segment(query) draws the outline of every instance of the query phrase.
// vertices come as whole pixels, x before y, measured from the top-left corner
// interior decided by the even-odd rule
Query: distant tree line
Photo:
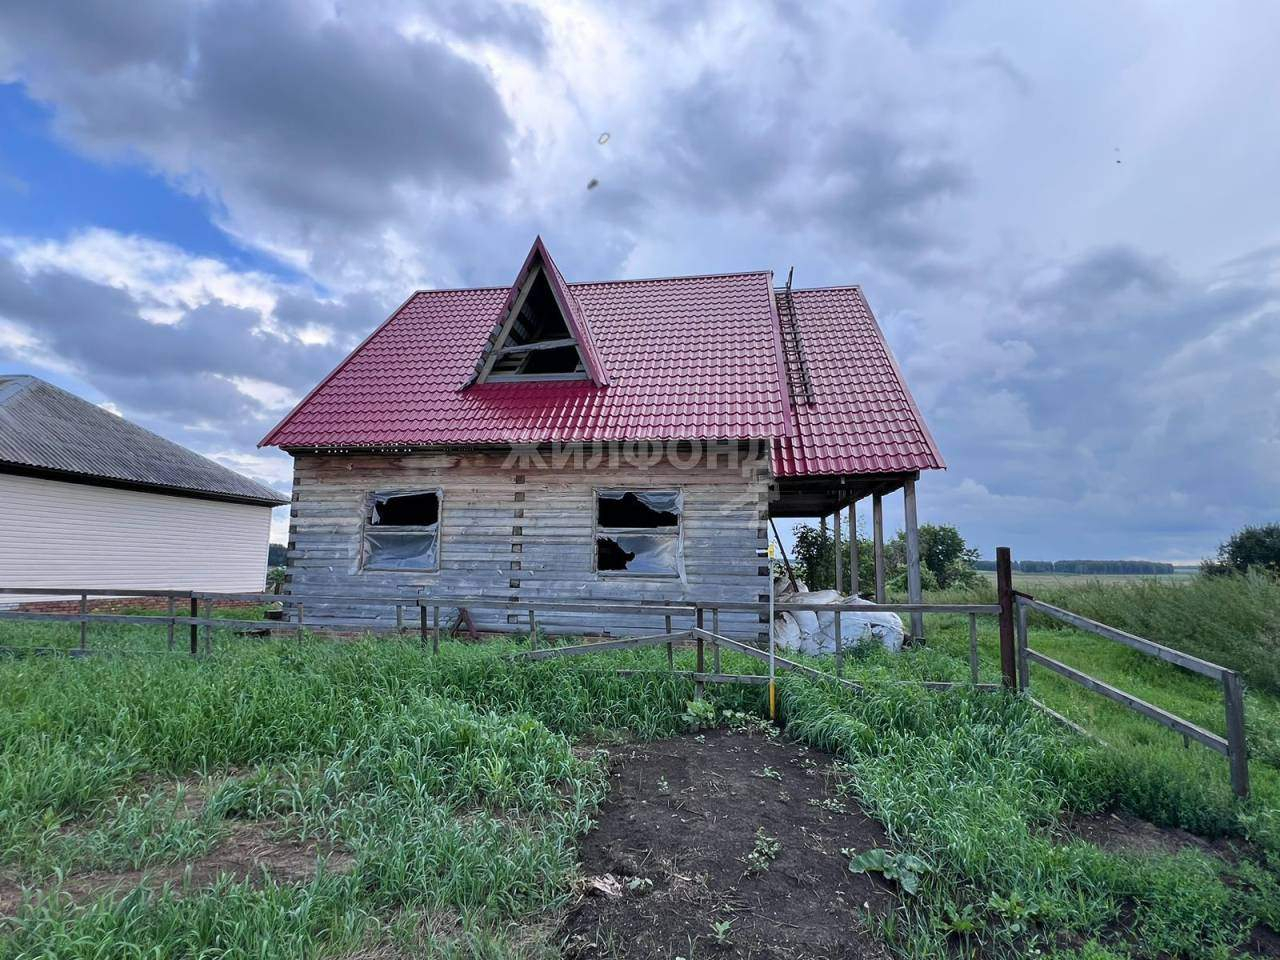
[[[268,567],[275,567],[284,566],[286,562],[286,555],[287,549],[285,545],[273,542],[269,544],[269,548],[267,562]]]
[[[1151,575],[1174,574],[1175,568],[1172,563],[1138,560],[1062,560],[1058,561],[1024,560],[1011,563],[1013,571],[1031,574]],[[995,560],[977,560],[973,568],[981,571],[995,571]]]

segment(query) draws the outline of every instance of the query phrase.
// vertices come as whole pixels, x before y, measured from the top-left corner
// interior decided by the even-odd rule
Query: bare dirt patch
[[[861,850],[888,846],[882,827],[838,796],[831,778],[832,757],[796,743],[718,731],[703,735],[611,748],[611,794],[580,852],[586,883],[583,898],[568,916],[562,929],[568,958],[670,958],[680,956],[739,958],[887,958],[885,946],[868,929],[867,914],[882,915],[897,903],[892,885],[873,875],[851,874],[841,848]],[[759,831],[778,846],[766,869],[751,869]],[[713,924],[732,923],[717,939]]]
[[[1207,839],[1179,828],[1159,826],[1121,810],[1114,810],[1073,817],[1063,826],[1066,836],[1083,840],[1109,852],[1145,855],[1174,855],[1183,851],[1190,850],[1217,857],[1231,864],[1253,854],[1243,842],[1225,838]]]
[[[327,870],[340,872],[351,869],[354,859],[349,853],[310,842],[302,843],[275,838],[272,834],[278,823],[236,821],[231,823],[229,835],[204,857],[177,863],[120,871],[89,871],[68,874],[59,884],[42,889],[34,889],[12,877],[0,874],[0,916],[13,916],[28,897],[60,897],[79,904],[103,897],[121,898],[140,886],[156,892],[168,885],[180,891],[190,891],[208,887],[224,876],[237,880],[270,878],[278,883],[305,883],[315,876],[321,859],[325,860]]]

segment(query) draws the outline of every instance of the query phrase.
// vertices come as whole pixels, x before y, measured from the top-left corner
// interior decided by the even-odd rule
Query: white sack
[[[847,651],[865,642],[877,642],[891,652],[898,652],[903,645],[904,629],[901,618],[892,613],[869,612],[865,613],[841,612],[842,645]],[[801,634],[799,645],[793,648],[805,653],[821,655],[835,654],[834,612],[786,611],[786,616],[795,620]],[[838,603],[871,604],[860,598],[844,598],[835,590],[807,592],[802,599],[793,595],[794,602],[815,603]],[[785,601],[777,603],[779,608],[785,610]]]

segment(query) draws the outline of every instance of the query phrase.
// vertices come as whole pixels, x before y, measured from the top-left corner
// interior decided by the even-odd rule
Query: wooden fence
[[[720,634],[719,617],[724,612],[768,613],[771,605],[765,602],[703,600],[669,603],[527,599],[417,595],[384,597],[142,590],[0,587],[0,599],[5,595],[78,597],[76,614],[0,609],[0,620],[67,622],[80,624],[80,652],[87,654],[89,626],[96,623],[161,625],[167,629],[168,650],[176,650],[178,629],[186,628],[189,654],[212,653],[214,628],[292,633],[301,639],[306,629],[401,634],[416,629],[421,643],[438,653],[443,631],[443,610],[503,610],[526,614],[531,647],[519,655],[532,659],[584,655],[649,646],[666,647],[668,669],[695,682],[695,696],[702,697],[705,683],[767,683],[769,678],[751,674],[726,674],[721,669],[722,649],[770,662],[776,667],[859,689],[862,684],[845,679],[841,615],[888,612],[913,615],[959,615],[968,617],[969,682],[895,681],[937,691],[963,686],[987,691],[1002,688],[1023,693],[1039,707],[1076,729],[1080,728],[1030,697],[1030,663],[1042,666],[1218,752],[1228,758],[1232,789],[1243,798],[1249,791],[1242,682],[1236,672],[1034,599],[1013,589],[1009,549],[997,549],[997,604],[928,604],[806,603],[800,600],[777,605],[778,610],[831,613],[834,621],[834,675]],[[1227,734],[1225,738],[1028,647],[1027,616],[1032,611],[1219,681],[1223,688]],[[556,646],[539,645],[538,613],[593,613],[663,619],[663,631]],[[1001,684],[980,684],[977,617],[997,616],[1000,636]],[[324,619],[313,624],[306,620],[307,606],[354,601],[394,608],[394,621]],[[89,613],[90,598],[162,598],[168,609],[160,615]],[[293,615],[289,620],[252,620],[214,616],[219,604],[270,603],[284,601]],[[695,671],[674,671],[674,649],[679,646],[695,647]],[[709,670],[704,655],[709,644],[713,655]]]

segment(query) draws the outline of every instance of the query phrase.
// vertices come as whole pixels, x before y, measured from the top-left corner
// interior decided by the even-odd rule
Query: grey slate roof
[[[83,482],[148,489],[177,494],[276,505],[289,501],[275,491],[38,378],[30,376],[0,375],[0,471],[42,474]]]

